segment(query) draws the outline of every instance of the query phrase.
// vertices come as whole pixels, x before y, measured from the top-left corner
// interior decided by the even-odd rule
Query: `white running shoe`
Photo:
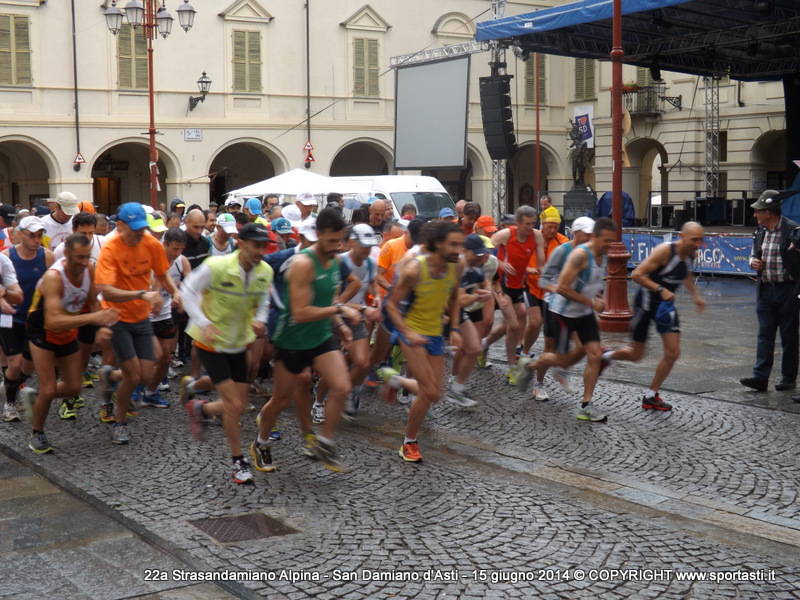
[[[571,394],[575,392],[575,388],[573,387],[567,371],[562,368],[558,368],[553,370],[553,376],[556,382],[562,387],[564,391]]]
[[[3,420],[6,422],[17,422],[21,420],[18,410],[15,403],[4,402]]]
[[[548,401],[550,399],[546,389],[543,384],[536,383],[533,387],[533,399],[542,402]]]
[[[322,403],[314,402],[311,412],[312,414],[312,422],[315,424],[319,424],[324,423],[325,419],[325,405]]]

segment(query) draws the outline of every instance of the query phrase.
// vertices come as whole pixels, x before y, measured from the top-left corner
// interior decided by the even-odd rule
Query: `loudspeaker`
[[[679,210],[674,210],[671,221],[671,225],[673,230],[680,230],[683,225],[688,221],[692,219],[685,209],[677,209]]]
[[[483,126],[487,149],[491,159],[496,160],[511,159],[516,152],[517,145],[514,133],[513,118],[511,106],[510,85],[511,75],[480,77],[479,85]]]
[[[651,206],[650,225],[651,227],[666,228],[670,226],[674,208],[672,205],[661,205],[657,206]]]

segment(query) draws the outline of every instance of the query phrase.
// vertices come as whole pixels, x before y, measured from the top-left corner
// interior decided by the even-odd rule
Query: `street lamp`
[[[167,9],[164,0],[159,4],[158,0],[129,0],[125,6],[124,11],[117,7],[117,0],[111,0],[111,4],[106,9],[104,13],[109,31],[115,35],[122,29],[124,19],[134,29],[140,26],[144,26],[144,35],[147,40],[147,59],[148,81],[149,113],[150,122],[148,131],[149,145],[150,201],[153,208],[157,208],[159,187],[157,166],[158,160],[155,138],[157,132],[155,126],[154,102],[153,51],[153,41],[159,34],[165,39],[170,35],[174,19]],[[196,11],[187,0],[183,0],[183,4],[176,9],[180,26],[187,32],[192,28]],[[207,86],[203,95],[209,91]],[[210,79],[206,78],[210,87]]]
[[[201,94],[201,95],[197,97],[189,96],[189,110],[192,111],[196,107],[198,103],[203,102],[210,89],[212,81],[207,75],[205,71],[203,71],[201,77],[197,81],[198,88]]]

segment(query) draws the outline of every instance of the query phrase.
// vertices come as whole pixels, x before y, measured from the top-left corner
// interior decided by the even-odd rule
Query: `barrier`
[[[714,274],[754,276],[757,274],[749,267],[749,259],[752,246],[752,236],[748,235],[717,233],[706,233],[704,246],[698,251],[694,266],[696,272]],[[623,234],[623,241],[631,255],[628,264],[629,268],[633,268],[642,262],[658,244],[671,241],[677,237],[677,232],[667,231],[624,229]]]

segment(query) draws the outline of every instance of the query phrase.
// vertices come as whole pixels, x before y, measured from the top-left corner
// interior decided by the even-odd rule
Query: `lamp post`
[[[196,108],[197,104],[204,101],[210,89],[212,81],[207,75],[205,71],[203,71],[201,76],[197,81],[198,88],[201,94],[202,95],[196,97],[192,96],[189,97],[189,110],[192,111]]]
[[[622,71],[624,52],[622,46],[622,21],[621,0],[614,0],[613,5],[612,30],[612,49],[610,55],[612,63],[612,87],[611,100],[612,122],[612,216],[617,228],[617,238],[610,248],[608,255],[608,283],[606,287],[606,309],[600,316],[600,326],[603,331],[616,332],[626,331],[632,317],[627,298],[627,261],[631,257],[622,241],[622,214],[623,210],[622,189]]]
[[[159,34],[165,39],[170,35],[174,19],[165,6],[165,0],[161,0],[160,6],[157,0],[129,0],[123,11],[116,6],[116,0],[112,0],[105,12],[106,23],[112,34],[117,35],[125,19],[134,30],[140,26],[144,28],[144,34],[147,40],[147,57],[149,116],[149,126],[148,131],[149,143],[150,202],[153,209],[158,207],[158,155],[155,138],[157,132],[155,126],[154,102],[153,51],[153,41]],[[188,0],[184,0],[176,10],[181,28],[186,32],[192,28],[196,12]]]

